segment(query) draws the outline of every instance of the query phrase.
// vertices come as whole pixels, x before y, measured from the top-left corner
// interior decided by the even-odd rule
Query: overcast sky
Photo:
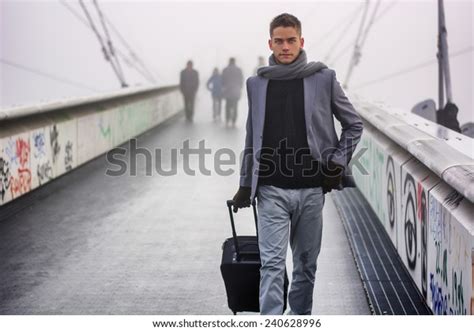
[[[302,22],[309,60],[324,61],[337,72],[340,82],[345,80],[354,41],[359,28],[364,1],[250,2],[237,2],[223,1],[215,2],[123,1],[99,1],[103,12],[156,76],[159,85],[170,85],[178,83],[178,74],[188,59],[193,59],[203,86],[215,66],[222,68],[233,55],[246,76],[252,75],[259,54],[268,58],[268,25],[273,17],[286,11],[297,16]],[[17,104],[30,104],[38,101],[85,95],[118,89],[120,85],[109,64],[105,61],[95,34],[60,1],[1,1],[1,43],[0,48],[1,108]],[[371,99],[409,110],[416,103],[428,98],[437,99],[438,83],[436,62],[409,73],[362,87],[366,83],[425,62],[436,60],[437,42],[437,1],[382,1],[363,48],[360,63],[354,70],[348,90]],[[454,100],[460,108],[459,119],[461,124],[474,120],[473,99],[473,1],[448,1],[445,4],[450,55],[471,46],[471,50],[450,59]],[[146,80],[129,65],[122,63],[129,85],[146,84]],[[11,64],[25,66],[84,86],[75,86],[20,69]],[[98,28],[102,30],[96,10],[90,1],[85,2]],[[84,19],[84,13],[77,1],[68,1],[69,6]],[[111,29],[112,42],[124,53],[129,53]],[[344,27],[353,19],[353,25],[342,35]],[[371,1],[368,18],[375,7],[376,1]],[[332,59],[325,59],[332,47]]]

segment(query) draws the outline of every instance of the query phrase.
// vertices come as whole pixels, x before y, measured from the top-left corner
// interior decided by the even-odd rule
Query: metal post
[[[441,40],[440,25],[438,21],[439,30],[438,31],[438,50],[436,56],[437,54],[438,64],[438,110],[443,108],[444,106],[444,90],[443,69],[443,65],[442,58],[443,56],[441,50]]]
[[[444,4],[444,0],[438,0],[439,22],[439,41],[438,45],[439,49],[438,51],[441,55],[442,78],[446,89],[446,95],[448,103],[453,101],[452,92],[449,61],[448,47],[447,36],[447,32],[445,20]],[[444,103],[439,106],[444,107]]]

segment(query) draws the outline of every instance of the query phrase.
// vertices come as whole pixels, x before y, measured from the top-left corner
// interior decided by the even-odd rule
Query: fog
[[[361,11],[347,33],[341,33],[349,17],[364,1],[258,2],[232,2],[228,1],[210,2],[165,2],[161,1],[131,2],[99,1],[103,13],[146,64],[160,86],[172,85],[178,83],[178,73],[191,58],[200,74],[201,84],[200,93],[206,93],[204,86],[214,67],[223,68],[232,55],[248,77],[253,73],[259,55],[267,58],[270,54],[267,43],[269,37],[268,26],[273,17],[283,12],[294,14],[301,20],[309,60],[324,61],[331,47],[336,46],[334,55],[341,54],[337,61],[326,60],[326,64],[336,70],[339,80],[345,79],[360,21]],[[1,43],[0,48],[1,108],[67,97],[81,96],[119,89],[120,85],[110,65],[106,62],[94,33],[60,1],[5,1],[1,0]],[[437,1],[383,1],[378,11],[379,17],[372,26],[364,45],[360,62],[355,68],[347,90],[370,99],[408,110],[418,102],[428,98],[438,100],[438,79],[436,59],[437,45]],[[445,1],[448,42],[450,54],[471,48],[458,56],[451,56],[450,61],[454,101],[460,109],[458,116],[460,124],[474,120],[473,103],[473,3],[469,1]],[[150,84],[136,70],[122,61],[126,82],[132,86]],[[429,61],[433,63],[412,71],[361,87],[366,83]],[[113,44],[128,56],[128,50],[109,26]],[[68,6],[85,20],[84,13],[77,1],[68,1]],[[91,2],[85,1],[98,28],[102,31],[98,15]],[[60,82],[42,74],[48,74],[70,82]],[[18,65],[44,73],[34,73],[18,67]],[[377,1],[371,1],[370,15]]]

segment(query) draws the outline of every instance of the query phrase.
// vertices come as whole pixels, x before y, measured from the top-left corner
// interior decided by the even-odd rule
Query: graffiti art
[[[58,156],[60,152],[60,146],[58,140],[59,133],[56,125],[53,125],[52,129],[50,132],[50,143],[52,151],[53,158],[53,162],[55,165]]]
[[[387,187],[387,206],[389,222],[392,229],[395,225],[396,209],[396,197],[395,174],[395,170],[393,158],[390,156],[388,156],[386,169]]]
[[[0,194],[1,200],[3,203],[6,193],[10,186],[10,179],[11,181],[10,174],[9,164],[7,161],[0,157]]]
[[[416,266],[417,244],[417,234],[416,211],[416,189],[415,182],[412,176],[407,173],[404,184],[405,209],[404,218],[403,225],[404,223],[404,230],[405,246],[406,254],[408,265],[411,270],[414,270]]]
[[[426,195],[425,190],[422,189],[420,203],[420,209],[419,214],[421,222],[421,236],[422,234],[421,241],[421,276],[422,294],[425,299],[427,296],[427,255],[428,257],[427,250],[428,225],[427,222],[427,211],[426,213],[427,206]]]

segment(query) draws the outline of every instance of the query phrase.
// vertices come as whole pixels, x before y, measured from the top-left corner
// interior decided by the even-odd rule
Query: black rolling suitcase
[[[223,251],[222,260],[220,269],[224,280],[228,301],[228,305],[234,314],[245,311],[254,312],[259,312],[259,295],[260,273],[260,257],[258,245],[258,238],[257,215],[255,203],[252,205],[257,232],[257,236],[237,236],[236,234],[232,208],[233,204],[233,200],[228,200],[227,202],[231,223],[233,237],[229,238],[225,240],[222,247]],[[288,278],[285,270],[284,291],[284,311],[286,308],[288,282]]]

